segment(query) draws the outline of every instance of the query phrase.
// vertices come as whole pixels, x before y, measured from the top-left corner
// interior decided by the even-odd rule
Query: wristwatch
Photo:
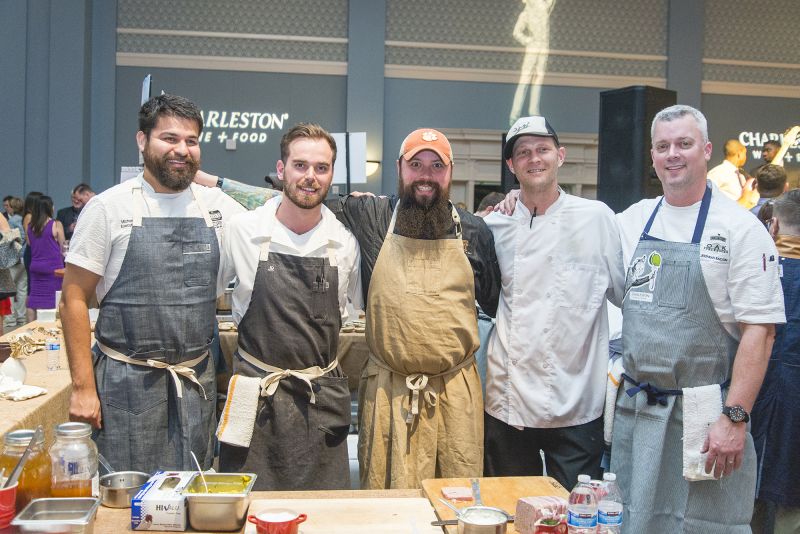
[[[220,176],[217,179],[216,187],[222,189],[224,178]]]
[[[721,412],[725,415],[734,423],[744,422],[745,423],[749,422],[750,418],[749,414],[742,406],[738,405],[732,406],[724,406]]]

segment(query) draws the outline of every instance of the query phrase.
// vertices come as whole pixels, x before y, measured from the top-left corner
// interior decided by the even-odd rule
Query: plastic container
[[[603,495],[598,504],[598,534],[620,534],[623,520],[623,496],[616,482],[616,475],[613,473],[605,473],[603,478],[605,494]]]
[[[60,365],[61,343],[59,339],[55,338],[50,338],[46,340],[47,369],[49,371],[56,371],[60,369]]]
[[[33,446],[27,461],[22,470],[18,483],[16,494],[16,510],[21,511],[28,503],[34,499],[50,497],[51,469],[50,457],[44,447],[44,436],[42,432],[41,438]],[[34,430],[24,429],[10,432],[5,435],[3,452],[0,458],[0,467],[5,468],[5,474],[9,475],[21,457],[34,434]]]
[[[50,457],[52,466],[51,485],[51,492],[53,497],[99,497],[99,484],[97,450],[96,446],[91,439],[91,427],[88,423],[71,422],[61,424],[56,427],[56,440],[50,450]]]
[[[595,534],[597,527],[597,519],[598,511],[596,494],[590,483],[590,475],[581,474],[578,478],[578,483],[572,491],[569,497],[567,525],[569,534]]]

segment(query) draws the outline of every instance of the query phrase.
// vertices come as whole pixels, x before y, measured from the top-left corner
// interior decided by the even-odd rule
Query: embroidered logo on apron
[[[662,260],[661,254],[657,251],[653,251],[648,254],[644,254],[634,259],[629,267],[627,276],[628,284],[625,296],[637,301],[651,302],[653,298],[653,292],[655,288],[658,272],[661,266]]]

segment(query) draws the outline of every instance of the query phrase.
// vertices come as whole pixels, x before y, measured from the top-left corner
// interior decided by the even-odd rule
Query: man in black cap
[[[543,451],[548,474],[570,488],[582,472],[599,479],[603,442],[603,417],[608,355],[608,326],[606,296],[619,303],[624,282],[620,268],[621,248],[613,212],[603,203],[566,194],[558,185],[557,174],[565,159],[566,149],[560,144],[556,132],[543,116],[521,117],[509,131],[503,155],[509,168],[522,185],[515,211],[509,216],[494,212],[484,219],[494,235],[496,252],[503,280],[495,330],[489,342],[485,405],[485,476],[520,476],[541,474],[543,465],[538,451]]]

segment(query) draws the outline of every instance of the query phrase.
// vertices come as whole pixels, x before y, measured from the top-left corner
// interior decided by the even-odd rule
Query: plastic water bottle
[[[47,367],[48,371],[56,371],[60,369],[60,357],[61,347],[60,340],[55,338],[49,338],[46,342]]]
[[[616,475],[613,473],[605,473],[603,478],[605,485],[605,494],[601,499],[598,505],[598,534],[620,534],[623,521],[623,499],[621,491],[616,482]]]
[[[568,532],[571,534],[596,534],[598,513],[597,500],[594,490],[590,483],[591,479],[589,475],[582,474],[578,476],[578,482],[570,494],[568,506]]]

